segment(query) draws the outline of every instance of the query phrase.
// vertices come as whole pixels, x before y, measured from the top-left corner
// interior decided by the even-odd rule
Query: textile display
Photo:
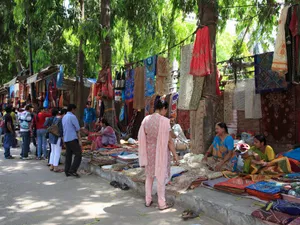
[[[162,77],[166,77],[170,75],[171,68],[170,66],[169,59],[167,58],[161,57],[163,56],[158,56],[157,59],[157,76]]]
[[[272,210],[258,209],[258,210],[253,211],[251,215],[256,218],[266,221],[271,222],[277,224],[283,225],[287,225],[295,219],[296,217],[286,214]]]
[[[14,92],[15,85],[11,85],[9,88],[9,96],[10,98],[14,98],[15,96],[15,90]]]
[[[237,110],[245,111],[245,87],[247,82],[244,80],[239,80],[241,81],[237,81],[236,86],[234,91],[233,104],[234,102],[233,107],[236,111]]]
[[[191,143],[191,149],[194,154],[204,154],[206,150],[204,147],[203,132],[204,118],[206,115],[205,100],[201,100],[198,108],[197,111],[190,111],[190,123]]]
[[[106,77],[105,82],[106,83],[101,83],[101,88],[102,96],[103,96],[109,99],[113,99],[113,94],[112,77],[111,71],[108,67],[107,69],[104,69],[100,71],[101,74],[105,74]]]
[[[114,90],[115,94],[115,101],[120,102],[122,101],[122,90]]]
[[[190,70],[190,64],[192,56],[192,49],[193,47],[191,43],[190,45],[186,45],[181,48],[181,53],[180,74],[180,81],[179,94],[178,105],[178,109],[185,110],[189,110],[190,104],[191,99],[193,91],[193,78],[194,77],[189,74]]]
[[[274,141],[287,144],[294,144],[296,136],[295,113],[295,95],[294,88],[292,88],[287,91],[279,92],[275,92],[264,94],[262,94],[262,130],[268,141]]]
[[[233,98],[234,94],[235,84],[234,82],[229,82],[225,85],[224,94],[224,122],[228,124],[232,122],[233,120]]]
[[[226,177],[223,177],[215,179],[212,180],[208,180],[203,182],[203,185],[208,186],[213,188],[215,185],[220,183],[228,181],[230,179],[224,178]]]
[[[228,180],[224,182],[219,183],[214,186],[215,189],[224,191],[237,194],[241,194],[245,192],[245,188],[251,184],[255,183],[252,180],[244,179],[240,177],[236,177]]]
[[[60,65],[59,68],[59,73],[58,71],[56,83],[57,88],[61,88],[63,87],[64,73],[64,69],[62,65]]]
[[[155,84],[156,66],[156,56],[152,56],[144,60],[145,70],[145,97],[151,97],[155,92]]]
[[[295,102],[296,108],[296,119],[297,117],[296,124],[296,129],[297,135],[296,142],[299,143],[300,143],[300,85],[295,85],[295,89],[296,103]]]
[[[212,56],[211,45],[210,41],[209,28],[206,26],[201,29],[198,29],[196,33],[196,39],[194,45],[192,57],[190,65],[190,74],[194,76],[206,76],[212,73]]]
[[[189,136],[190,136],[188,132],[190,128],[190,111],[186,110],[178,110],[177,113],[177,122],[181,127],[184,132],[186,137],[189,138]]]
[[[298,203],[294,203],[284,200],[280,199],[276,199],[278,200],[272,202],[272,209],[277,211],[291,215],[299,216],[300,214],[300,204]]]
[[[298,160],[296,161],[300,161],[300,148],[295,148],[297,149],[294,149],[291,151],[284,153],[283,156],[293,159]]]
[[[280,193],[281,187],[277,184],[274,182],[261,181],[259,182],[254,184],[247,187],[246,190],[249,195],[255,196],[261,199],[266,201],[275,200],[281,198]]]
[[[281,14],[278,23],[278,30],[277,34],[273,61],[272,66],[272,70],[278,73],[279,76],[284,77],[285,77],[285,75],[288,71],[287,55],[286,46],[285,24],[287,17],[289,6],[286,6],[282,9]]]
[[[261,55],[255,55],[254,59],[255,63],[255,75],[256,93],[262,93],[278,91],[287,90],[288,86],[287,81],[286,83],[285,77],[280,77],[278,73],[271,70],[272,63],[273,59],[273,52],[268,52],[270,53],[259,54]]]
[[[145,117],[149,115],[150,115],[151,101],[151,97],[145,97]]]
[[[171,91],[169,91],[169,87],[171,82],[171,74],[169,70],[169,75],[165,76],[166,77],[158,76],[157,74],[156,79],[156,85],[155,83],[156,90],[156,94],[162,96],[167,94]]]
[[[261,101],[261,96],[260,94],[256,94],[255,89],[255,81],[254,79],[251,79],[247,80],[245,88],[245,118],[248,119],[258,119],[262,118]]]
[[[176,120],[177,116],[177,106],[179,95],[178,93],[173,93],[171,96],[169,106],[169,118],[175,118]]]
[[[299,225],[300,223],[300,217],[297,218],[293,220],[293,221],[288,224],[289,225]]]
[[[126,73],[127,77],[126,75],[125,88],[125,100],[128,101],[133,101],[134,91],[134,74],[135,70],[131,69],[129,71],[128,69]]]
[[[138,110],[143,109],[144,109],[145,105],[144,92],[145,88],[144,75],[144,71],[145,73],[144,67],[138,67],[135,69],[134,82],[134,91],[133,104],[133,108]]]
[[[205,77],[194,77],[193,80],[193,90],[190,103],[189,109],[192,110],[197,110],[199,106],[200,100],[202,96],[203,90],[204,85]]]

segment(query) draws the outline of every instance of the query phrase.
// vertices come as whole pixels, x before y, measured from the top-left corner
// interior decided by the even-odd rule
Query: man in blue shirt
[[[89,102],[87,102],[86,107],[84,110],[84,120],[83,118],[84,123],[84,127],[90,131],[92,131],[94,126],[94,124],[96,120],[96,113],[95,109],[91,107],[91,103]]]
[[[67,114],[63,117],[62,121],[63,129],[63,135],[66,148],[66,149],[65,172],[66,176],[74,176],[78,178],[80,176],[76,173],[81,163],[82,158],[82,154],[81,145],[82,145],[80,133],[80,128],[79,123],[77,118],[74,114],[76,109],[76,105],[72,104],[70,104],[67,110]],[[72,162],[73,153],[75,155],[73,163]]]

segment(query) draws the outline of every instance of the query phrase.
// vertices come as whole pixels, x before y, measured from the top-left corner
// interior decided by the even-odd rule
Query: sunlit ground
[[[184,222],[180,219],[181,209],[172,209],[165,212],[159,211],[155,206],[150,208],[145,208],[143,197],[139,196],[133,191],[124,191],[111,187],[108,181],[104,180],[92,175],[83,175],[80,179],[64,177],[64,173],[59,173],[50,172],[45,161],[38,161],[32,160],[26,161],[22,161],[18,159],[8,160],[3,160],[3,151],[1,148],[0,153],[0,224],[7,225],[43,224],[47,225],[58,224],[120,224],[148,224],[152,225],[171,224],[195,224],[210,225],[217,224],[204,217],[198,218],[192,221]],[[17,156],[18,151],[13,151],[13,155]]]

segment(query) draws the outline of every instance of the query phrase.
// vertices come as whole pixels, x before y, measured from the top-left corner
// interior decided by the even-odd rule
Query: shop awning
[[[36,75],[33,75],[27,78],[27,84],[34,83],[37,81],[38,75],[39,74],[34,74]]]
[[[4,87],[9,87],[15,84],[16,84],[17,78],[16,76],[15,78],[10,81],[9,82],[4,84]]]

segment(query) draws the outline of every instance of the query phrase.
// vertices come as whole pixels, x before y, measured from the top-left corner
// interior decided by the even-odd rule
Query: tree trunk
[[[217,19],[218,21],[217,12],[217,4],[216,0],[198,0],[199,14],[200,25],[208,25],[209,29],[211,45],[213,60],[213,73],[205,78],[205,82],[203,90],[203,98],[205,98],[205,105],[206,115],[204,119],[203,132],[203,140],[204,142],[203,144],[205,152],[208,149],[212,142],[213,138],[215,134],[215,123],[216,113],[218,98],[216,94],[216,74],[217,70],[216,63],[216,41]]]
[[[111,41],[109,33],[111,28],[110,23],[111,14],[110,7],[110,0],[100,0],[101,2],[101,20],[100,22],[102,26],[102,29],[106,31],[107,35],[102,40],[100,52],[100,63],[102,68],[108,67],[111,68],[112,60],[112,50],[110,42]],[[105,117],[108,121],[111,126],[115,128],[116,128],[115,123],[115,114],[113,108],[114,110],[113,100],[109,99],[103,99],[106,111],[105,113]]]
[[[77,64],[76,73],[77,77],[79,77],[78,94],[76,98],[77,100],[77,115],[79,119],[83,117],[84,106],[84,104],[85,106],[83,97],[84,95],[84,83],[83,79],[84,73],[84,64],[85,56],[83,50],[83,46],[85,42],[83,38],[84,37],[80,37],[80,42],[78,50]],[[79,0],[80,4],[81,16],[81,21],[84,21],[85,18],[84,13],[84,0]]]

